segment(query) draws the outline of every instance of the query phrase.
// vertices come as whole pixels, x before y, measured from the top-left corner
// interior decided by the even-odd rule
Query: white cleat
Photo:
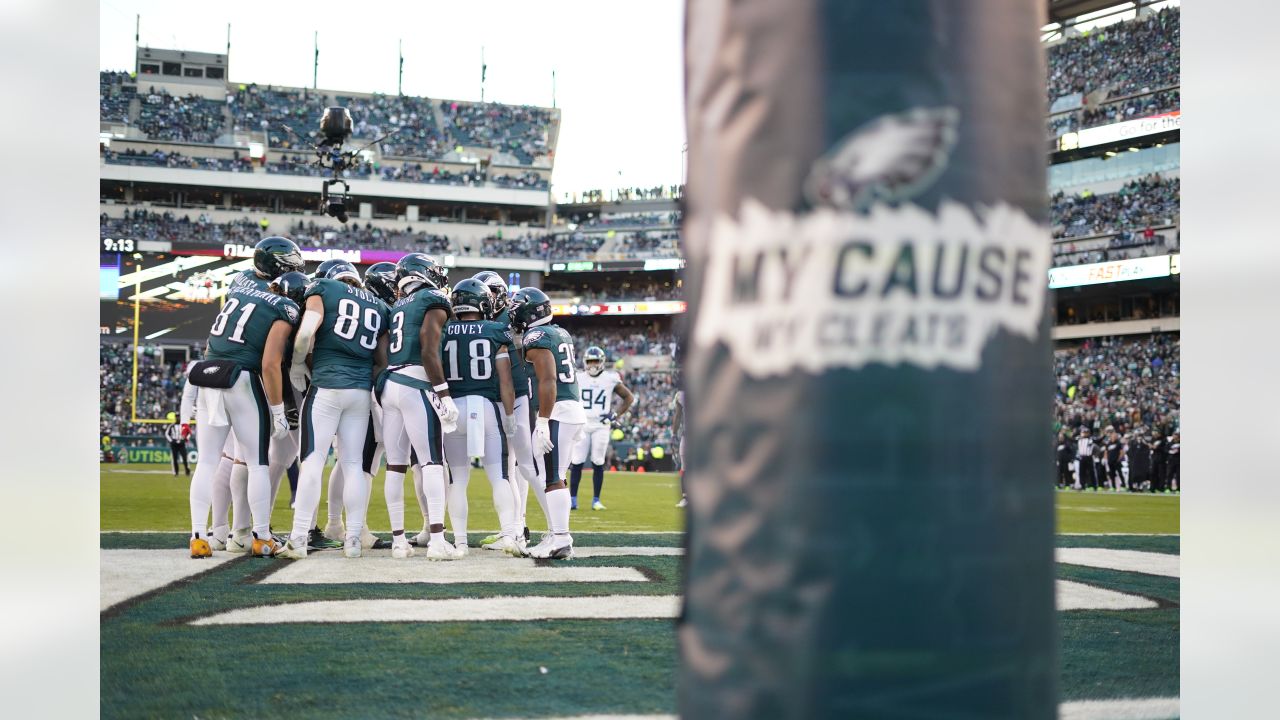
[[[343,552],[345,557],[354,559],[362,556],[362,544],[360,538],[356,536],[346,538],[344,542]]]
[[[592,504],[591,509],[594,511],[601,511],[607,509],[599,500],[595,500]]]
[[[341,519],[331,519],[327,523],[323,533],[326,539],[337,542],[343,542],[345,538],[345,531],[344,524]]]
[[[426,548],[430,540],[430,534],[428,530],[424,529],[423,531],[409,539],[409,543],[413,546],[420,548]]]
[[[559,536],[551,536],[551,540],[545,544],[541,544],[530,551],[529,556],[538,559],[572,559],[574,555],[571,535],[566,534]]]
[[[485,547],[485,549],[496,550],[517,557],[523,557],[525,553],[516,540],[507,536],[501,536],[498,540]]]
[[[252,544],[252,535],[250,529],[234,530],[225,543],[225,550],[230,553],[235,554],[244,554],[250,551]]]
[[[207,539],[212,551],[225,551],[227,548],[227,544],[225,540],[220,540],[215,536],[211,536]]]
[[[469,555],[469,545],[465,544],[455,545],[454,548],[454,552],[457,557],[461,558]]]
[[[277,555],[279,557],[289,559],[306,559],[308,552],[308,547],[306,541],[296,544],[291,538]]]
[[[391,554],[394,559],[404,559],[412,556],[416,553],[414,547],[409,544],[407,538],[403,535],[393,536]]]
[[[371,533],[367,524],[361,528],[360,542],[362,549],[383,549],[387,546],[384,540],[381,543],[381,548],[378,547],[381,539]]]
[[[553,535],[549,531],[544,533],[537,544],[529,547],[526,540],[525,547],[525,554],[529,557],[536,557],[535,552],[539,552],[545,549],[545,546],[551,542]]]
[[[447,561],[456,560],[460,557],[457,553],[455,548],[446,540],[428,542],[426,553],[427,560],[438,561]]]
[[[675,508],[686,508],[688,505],[688,501],[687,497],[682,497],[680,501],[676,504]]]

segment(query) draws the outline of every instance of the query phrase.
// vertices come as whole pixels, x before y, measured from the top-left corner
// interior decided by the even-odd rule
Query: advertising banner
[[[1048,272],[1050,289],[1167,277],[1171,274],[1171,255],[1160,256],[1051,268]]]

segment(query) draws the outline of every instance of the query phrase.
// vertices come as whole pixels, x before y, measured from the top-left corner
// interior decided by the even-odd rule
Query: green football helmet
[[[276,278],[270,285],[270,290],[295,302],[301,307],[304,303],[304,292],[309,281],[306,275],[297,271],[290,271]]]
[[[468,278],[459,282],[453,289],[451,300],[455,314],[478,312],[486,319],[491,316],[492,308],[492,300],[489,288],[479,280],[472,278]]]
[[[262,278],[275,278],[288,272],[302,270],[304,264],[299,247],[291,240],[278,236],[271,236],[261,240],[255,245],[253,261],[256,273]]]
[[[538,288],[527,287],[519,290],[512,296],[511,305],[511,322],[513,330],[522,333],[529,328],[548,323],[552,318],[551,302],[547,295]]]
[[[483,283],[489,290],[492,295],[493,305],[493,314],[496,315],[509,307],[511,302],[508,285],[497,272],[489,270],[483,270],[472,277]]]
[[[335,266],[345,261],[338,259],[329,259],[321,262],[311,276],[311,279],[327,278],[330,270]]]
[[[397,288],[403,291],[407,283],[421,283],[420,287],[424,285],[433,289],[443,289],[447,284],[447,272],[429,255],[422,253],[410,253],[397,262],[396,281]]]
[[[367,267],[364,276],[364,286],[389,305],[395,302],[396,298],[395,280],[396,272],[396,264],[388,262],[379,262]]]

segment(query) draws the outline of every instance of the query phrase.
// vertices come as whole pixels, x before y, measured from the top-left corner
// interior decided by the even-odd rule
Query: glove
[[[601,423],[610,427],[617,427],[620,425],[617,414],[612,412],[609,412],[601,418]]]
[[[189,423],[183,423],[181,427],[181,435],[184,440],[190,437],[191,433],[191,428]]]
[[[296,406],[294,407],[290,407],[286,409],[286,419],[290,430],[298,429],[300,425],[299,409]]]
[[[295,362],[290,366],[289,373],[290,381],[294,389],[301,392],[307,389],[311,373],[304,362]]]
[[[459,412],[452,398],[448,396],[440,396],[440,403],[439,414],[442,425],[446,432],[451,432],[456,429],[459,416]]]
[[[289,431],[289,427],[283,403],[282,404],[269,406],[272,424],[272,438],[282,438],[288,435]]]
[[[551,437],[548,418],[538,417],[536,423],[534,434],[534,445],[533,450],[538,455],[545,455],[551,452],[554,448],[554,444]]]
[[[504,414],[501,419],[502,427],[505,434],[509,437],[515,433],[516,427],[516,423],[514,414],[508,415]]]

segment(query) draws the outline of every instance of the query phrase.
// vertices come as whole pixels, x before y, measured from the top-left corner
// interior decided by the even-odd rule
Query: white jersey
[[[601,418],[610,412],[615,388],[621,381],[619,374],[613,370],[605,369],[598,376],[593,376],[585,371],[577,377],[581,395],[582,405],[587,415],[587,423],[593,425],[601,423]]]

